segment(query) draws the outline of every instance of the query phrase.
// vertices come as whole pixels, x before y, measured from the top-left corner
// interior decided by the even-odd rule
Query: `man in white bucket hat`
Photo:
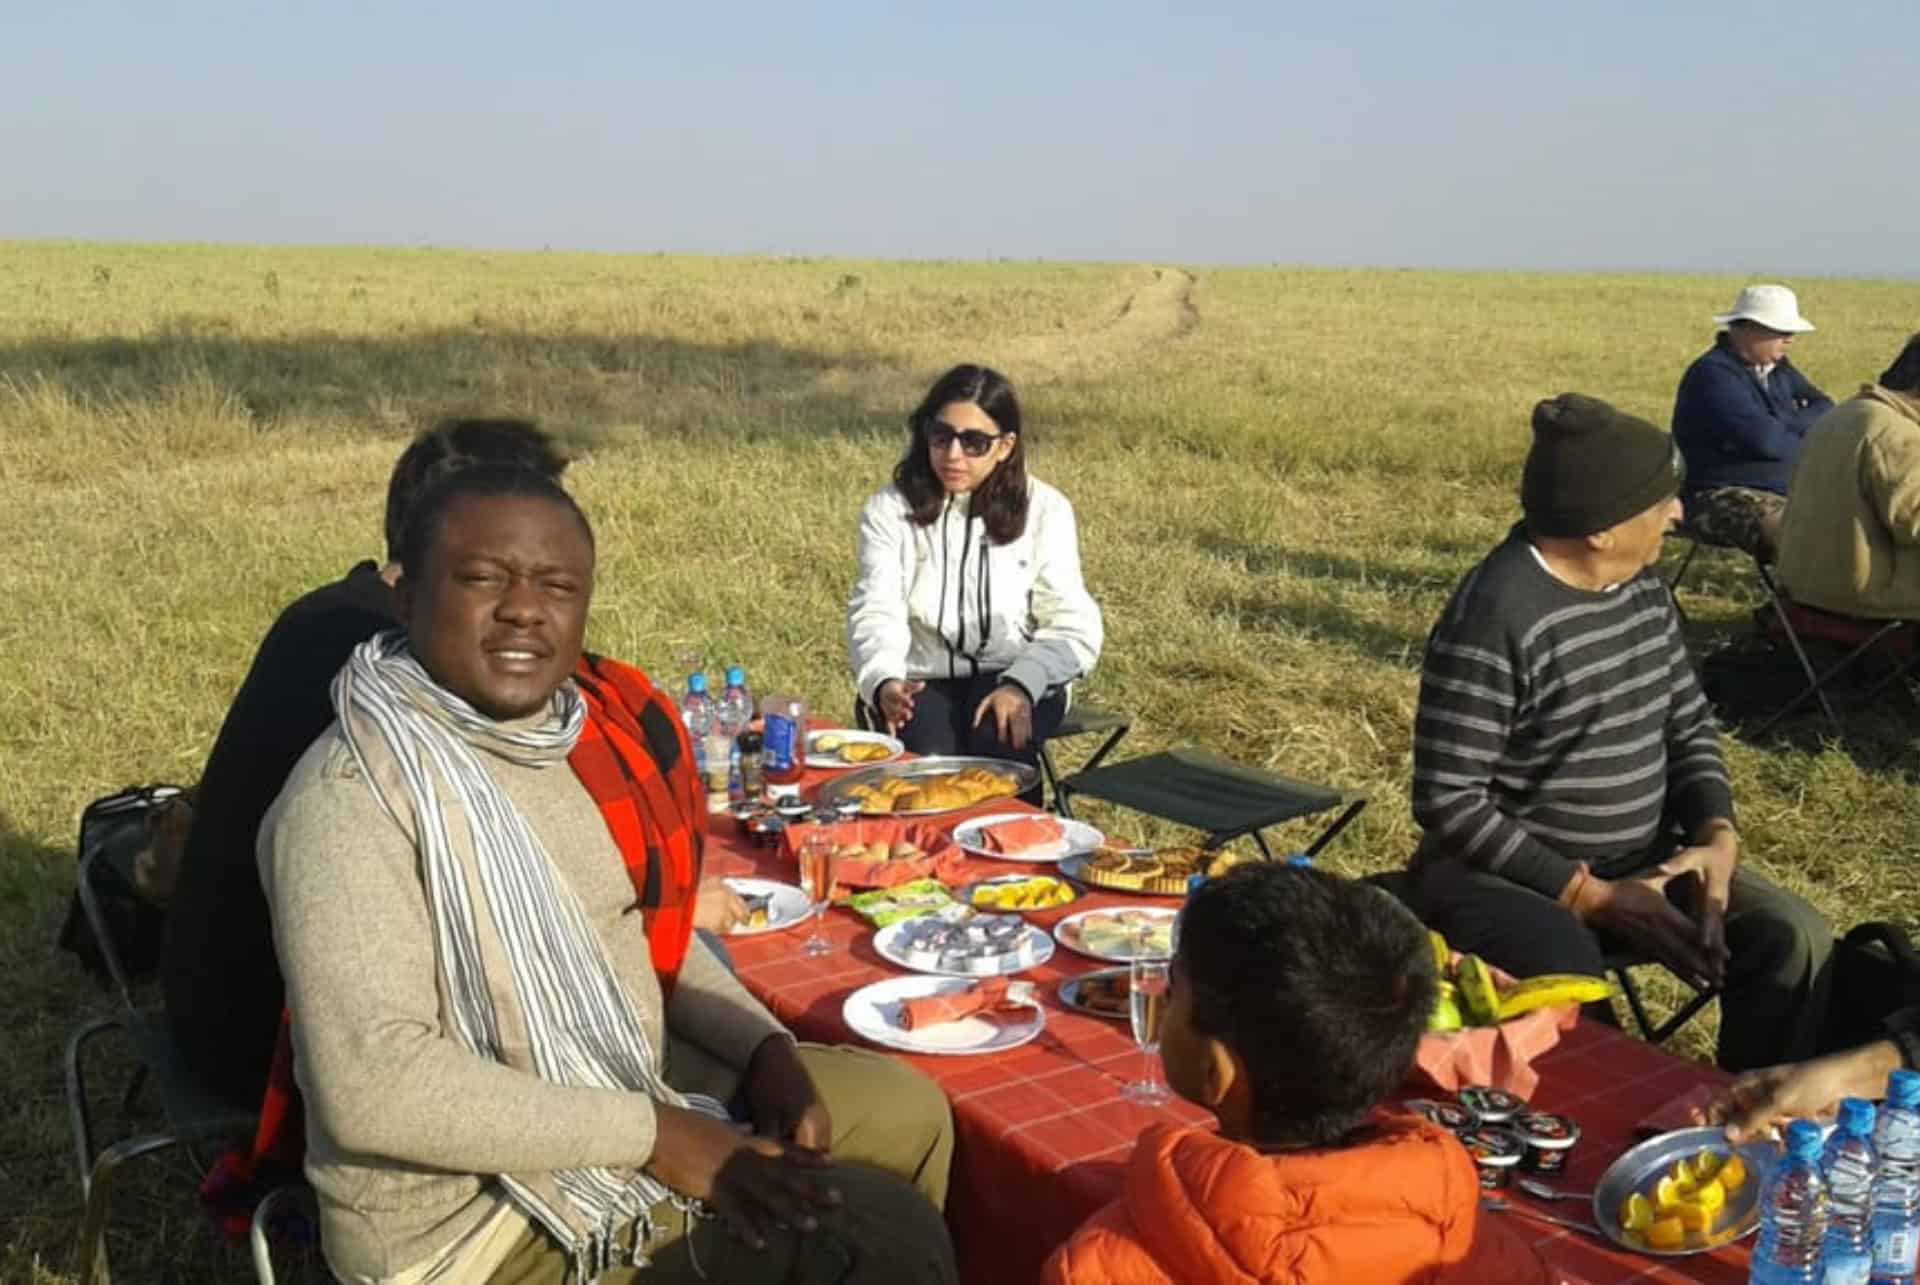
[[[1786,355],[1796,336],[1816,328],[1800,312],[1794,291],[1780,284],[1760,284],[1743,287],[1730,310],[1712,318],[1721,329],[1712,348],[1693,362],[1679,384],[1671,429],[1686,461],[1688,476],[1684,502],[1691,525],[1710,541],[1740,547],[1770,562],[1776,551],[1790,477],[1805,433],[1833,402],[1792,365]]]

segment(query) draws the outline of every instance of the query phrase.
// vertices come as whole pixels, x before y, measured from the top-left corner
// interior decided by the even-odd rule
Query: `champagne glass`
[[[1129,970],[1129,1003],[1132,1034],[1144,1058],[1144,1077],[1123,1085],[1122,1094],[1126,1099],[1147,1106],[1161,1106],[1171,1101],[1171,1094],[1160,1080],[1159,1059],[1160,1029],[1168,1001],[1169,983],[1169,962],[1166,958],[1148,955],[1143,941],[1138,943]]]
[[[824,913],[832,898],[838,865],[836,848],[831,839],[817,830],[803,841],[798,855],[803,889],[812,904],[812,932],[803,945],[803,953],[810,957],[822,957],[832,952],[833,947],[823,930]]]

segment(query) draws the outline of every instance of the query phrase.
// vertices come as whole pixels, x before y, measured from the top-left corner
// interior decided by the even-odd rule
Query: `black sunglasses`
[[[1006,433],[990,433],[980,430],[957,430],[936,419],[926,428],[926,439],[931,450],[936,453],[943,452],[955,442],[959,442],[963,455],[974,458],[984,457],[994,446]]]

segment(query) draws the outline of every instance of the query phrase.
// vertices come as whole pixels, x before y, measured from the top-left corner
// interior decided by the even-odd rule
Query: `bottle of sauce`
[[[778,785],[797,784],[804,773],[807,742],[807,707],[803,697],[781,694],[764,696],[761,705],[763,722],[762,735],[762,770],[767,782]]]

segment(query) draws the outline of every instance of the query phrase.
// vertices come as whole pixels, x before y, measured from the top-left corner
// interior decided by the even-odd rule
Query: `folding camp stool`
[[[1271,861],[1274,855],[1262,832],[1275,824],[1336,809],[1342,811],[1303,852],[1315,856],[1364,809],[1367,799],[1242,765],[1197,747],[1180,747],[1113,764],[1084,769],[1058,781],[1060,798],[1086,795],[1204,832],[1203,846],[1210,851],[1240,837],[1251,836],[1263,856]]]
[[[252,1138],[258,1119],[255,1113],[236,1109],[207,1091],[189,1072],[174,1042],[163,1009],[136,1006],[117,945],[94,892],[91,869],[98,861],[130,862],[142,835],[138,826],[115,830],[82,851],[78,867],[78,896],[105,963],[115,998],[114,1010],[83,1023],[68,1040],[64,1055],[65,1089],[84,1205],[76,1246],[79,1285],[105,1285],[109,1278],[105,1239],[113,1192],[122,1168],[133,1159],[177,1148],[186,1153],[196,1169],[203,1170],[206,1155]],[[121,1033],[136,1066],[122,1102],[128,1112],[145,1087],[153,1087],[165,1122],[160,1129],[97,1147],[84,1056],[92,1041],[112,1030]],[[270,1261],[259,1278],[263,1285],[274,1285]]]
[[[1638,967],[1654,964],[1655,960],[1643,953],[1625,948],[1618,948],[1604,952],[1605,968],[1617,981],[1634,1022],[1647,1042],[1661,1046],[1719,996],[1719,988],[1692,989],[1692,994],[1676,1011],[1657,1024],[1651,1020],[1631,970]]]
[[[1757,555],[1736,546],[1711,540],[1686,520],[1672,527],[1670,535],[1689,542],[1688,550],[1667,582],[1676,610],[1684,622],[1685,614],[1679,600],[1678,593],[1701,548],[1726,550],[1750,559],[1767,605],[1771,610],[1807,681],[1807,687],[1784,708],[1772,715],[1755,730],[1756,734],[1775,723],[1789,711],[1799,708],[1809,696],[1817,701],[1836,737],[1844,737],[1843,727],[1824,690],[1825,685],[1867,650],[1862,649],[1822,676],[1816,672],[1783,600],[1773,573],[1765,561]]]
[[[1052,737],[1036,746],[1039,764],[1055,813],[1072,819],[1071,802],[1064,791],[1050,748],[1053,741],[1100,732],[1109,733],[1080,769],[1081,773],[1096,770],[1130,730],[1132,719],[1129,715],[1099,709],[1089,705],[1072,703]]]
[[[1778,594],[1773,602],[1777,620],[1797,653],[1809,685],[1753,729],[1757,736],[1799,710],[1809,700],[1817,700],[1837,735],[1844,736],[1825,689],[1875,649],[1895,640],[1900,632],[1914,629],[1914,622],[1898,620],[1884,621],[1837,615],[1796,604]],[[1851,649],[1839,660],[1816,675],[1800,641],[1803,632],[1792,623],[1796,614],[1837,621],[1848,627]],[[1920,662],[1920,650],[1867,689],[1862,699],[1869,698],[1891,684],[1905,678]]]

